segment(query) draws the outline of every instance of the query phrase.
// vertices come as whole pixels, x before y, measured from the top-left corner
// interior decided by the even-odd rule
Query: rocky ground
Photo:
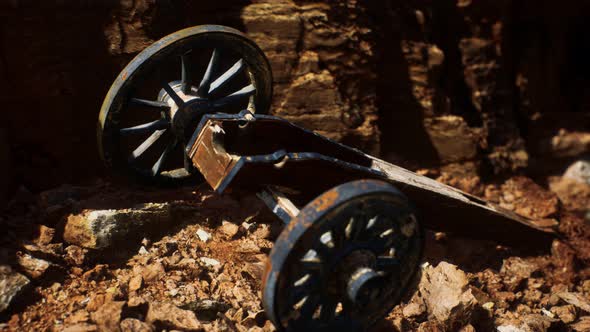
[[[262,311],[260,281],[266,258],[282,225],[252,194],[236,192],[220,197],[210,192],[205,185],[178,189],[160,189],[133,187],[98,182],[90,186],[64,186],[35,195],[21,187],[2,215],[0,290],[0,329],[36,331],[154,331],[159,330],[268,331],[275,330]],[[379,331],[590,331],[590,184],[583,171],[588,165],[576,164],[563,176],[536,183],[525,177],[513,177],[498,183],[483,183],[478,177],[431,170],[421,172],[530,217],[560,219],[560,235],[546,251],[534,255],[488,242],[455,237],[451,234],[429,232],[420,276],[402,304],[375,327]]]
[[[0,4],[0,102],[6,110],[0,128],[0,330],[138,331],[165,330],[223,330],[272,329],[260,306],[260,273],[281,226],[251,194],[235,192],[223,198],[212,194],[205,186],[166,190],[113,184],[104,181],[84,186],[63,186],[43,192],[60,184],[85,182],[105,173],[94,147],[97,112],[110,85],[122,68],[145,47],[171,32],[201,24],[221,24],[238,28],[259,44],[272,65],[274,94],[271,113],[408,168],[441,167],[417,171],[529,217],[559,219],[561,235],[544,252],[532,253],[431,231],[428,235],[421,276],[406,298],[377,328],[386,331],[482,331],[589,330],[590,204],[589,165],[577,164],[561,176],[547,177],[590,152],[590,70],[588,1],[470,1],[245,0],[193,1],[182,0],[44,1],[41,7],[34,1],[13,0]],[[529,177],[508,175],[526,171]]]

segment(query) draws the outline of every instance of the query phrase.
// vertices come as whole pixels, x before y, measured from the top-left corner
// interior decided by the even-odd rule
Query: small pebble
[[[211,237],[211,235],[207,232],[202,229],[198,229],[196,233],[200,240],[206,243]]]
[[[545,315],[551,318],[555,318],[555,315],[551,312],[545,309],[546,308],[541,308],[541,312]]]
[[[200,261],[206,266],[210,266],[212,267],[220,265],[221,263],[217,260],[211,258],[205,257],[200,257]]]
[[[144,255],[148,254],[148,253],[147,249],[143,246],[141,246],[138,252],[139,254]]]

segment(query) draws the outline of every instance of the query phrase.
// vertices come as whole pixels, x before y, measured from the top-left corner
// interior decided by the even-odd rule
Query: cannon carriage
[[[267,315],[279,330],[334,330],[366,330],[383,317],[400,301],[418,270],[422,252],[424,228],[493,240],[512,245],[522,245],[522,234],[526,233],[532,245],[546,244],[554,237],[555,223],[524,218],[463,192],[336,142],[269,113],[272,94],[272,73],[265,55],[256,44],[239,31],[223,26],[207,25],[185,29],[162,38],[135,57],[119,75],[106,96],[99,116],[98,143],[102,160],[115,173],[149,183],[171,185],[203,180],[220,194],[234,186],[254,191],[285,225],[269,256],[262,282],[263,290],[262,302]]]

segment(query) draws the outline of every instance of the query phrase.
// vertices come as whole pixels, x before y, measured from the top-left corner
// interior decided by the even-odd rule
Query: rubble
[[[578,160],[570,165],[563,174],[563,178],[570,179],[580,183],[590,185],[590,160]]]
[[[215,267],[220,265],[221,263],[217,260],[211,258],[205,257],[201,257],[200,260],[205,266],[210,267]]]
[[[211,321],[216,319],[219,313],[223,313],[232,307],[230,305],[224,302],[219,301],[210,299],[201,300],[190,303],[182,307],[182,309],[186,309],[195,312],[198,318]]]
[[[473,153],[489,153],[493,168],[527,165],[527,152],[517,140],[539,130],[552,130],[549,141],[526,138],[529,146],[547,142],[547,152],[529,151],[543,169],[546,156],[573,157],[588,152],[587,118],[588,98],[585,65],[566,55],[579,53],[585,41],[564,39],[564,32],[578,33],[586,28],[584,1],[540,5],[534,1],[515,6],[510,2],[478,2],[467,0],[445,3],[413,3],[401,6],[360,1],[330,2],[261,1],[201,4],[188,1],[145,1],[83,2],[47,1],[47,6],[68,12],[50,20],[44,10],[27,11],[28,1],[9,1],[3,20],[3,42],[8,46],[0,65],[0,86],[15,95],[4,98],[9,110],[16,104],[37,113],[9,112],[8,131],[0,128],[0,157],[7,169],[0,182],[7,192],[20,181],[33,185],[19,201],[31,205],[34,191],[60,181],[94,177],[102,167],[96,157],[91,128],[97,115],[92,112],[74,112],[79,104],[98,110],[99,100],[77,90],[106,91],[108,75],[115,67],[182,22],[203,22],[212,17],[217,21],[242,25],[267,54],[274,71],[274,110],[299,117],[299,122],[307,123],[355,146],[369,149],[412,150],[419,156],[429,152],[419,142],[424,135],[427,147],[435,139],[434,150],[446,160],[471,158]],[[204,328],[214,331],[243,329],[237,306],[258,312],[260,286],[253,282],[250,260],[269,250],[273,237],[268,224],[251,224],[259,235],[243,232],[262,249],[257,253],[237,252],[242,237],[226,237],[215,223],[223,219],[240,225],[242,218],[226,215],[242,208],[236,200],[221,202],[211,222],[202,217],[198,222],[209,225],[214,237],[204,244],[194,235],[195,227],[181,226],[186,232],[165,227],[178,242],[176,253],[155,250],[160,238],[153,236],[153,245],[144,245],[138,257],[135,250],[119,264],[101,268],[104,273],[100,278],[80,278],[96,264],[88,250],[78,245],[66,247],[65,254],[53,249],[51,257],[38,255],[44,247],[25,251],[33,257],[58,263],[57,257],[62,255],[69,270],[59,288],[68,297],[59,301],[55,290],[35,282],[37,299],[0,325],[0,329],[32,331],[57,330],[97,331],[97,325],[84,321],[68,327],[57,322],[87,304],[86,299],[104,297],[106,288],[131,286],[131,280],[142,280],[134,295],[122,294],[122,299],[141,307],[151,301],[171,302],[178,306],[208,298],[231,305],[230,312]],[[470,286],[479,288],[487,300],[478,302],[493,318],[514,316],[514,329],[521,329],[526,310],[538,314],[542,308],[572,308],[550,295],[557,287],[588,296],[588,287],[582,288],[583,279],[588,278],[588,231],[585,222],[549,208],[519,198],[502,202],[523,212],[560,218],[564,240],[552,252],[526,254],[506,248],[486,248],[471,257],[478,265],[465,261],[456,250],[446,250],[437,259],[455,264],[466,273]],[[83,205],[79,202],[96,189],[66,186],[41,194],[41,216],[31,215],[32,225],[42,222],[60,232],[59,221],[75,208],[118,209],[128,196],[104,185],[103,206]],[[585,192],[567,181],[551,188],[568,212],[586,211],[589,203],[580,199]],[[397,330],[444,330],[444,325],[413,314],[391,319]],[[539,269],[531,274],[500,268],[507,257],[519,256]],[[120,328],[140,326],[154,329],[140,308],[134,317],[121,320]],[[535,120],[555,113],[556,118],[576,118],[577,130],[568,124],[540,125]],[[159,261],[164,268],[154,265],[157,277],[148,283],[135,273],[135,266],[150,266]],[[474,314],[471,323],[456,329],[488,331],[486,318]],[[472,177],[451,181],[477,193],[478,181],[499,180]],[[223,262],[223,274],[201,267],[200,256]],[[582,317],[564,329],[588,330],[590,319],[580,309]],[[29,238],[8,228],[6,246]],[[91,62],[102,75],[90,81],[85,73]],[[165,287],[167,280],[173,280],[179,293],[172,298]],[[401,313],[420,313],[412,303],[395,309]],[[268,321],[251,326],[253,330],[269,330]],[[154,203],[171,199],[151,191]],[[61,126],[66,136],[46,134]],[[84,47],[100,39],[105,48]],[[11,251],[4,255],[12,265],[16,258]],[[447,123],[456,137],[441,130]],[[426,132],[423,118],[432,118]],[[146,187],[132,187],[133,195]],[[173,4],[177,15],[167,15]],[[554,93],[565,84],[566,93]],[[308,107],[307,118],[298,116]],[[50,241],[61,242],[60,233]],[[411,159],[402,152],[399,160]],[[24,88],[8,89],[12,83]],[[500,144],[510,147],[504,150],[496,149]],[[483,315],[475,305],[473,313]],[[543,183],[542,174],[534,180]]]
[[[590,331],[590,316],[584,316],[586,317],[581,317],[577,322],[571,325],[571,327],[573,331],[580,332],[585,332]]]
[[[581,182],[571,178],[567,178],[565,177],[551,177],[549,180],[549,189],[556,194],[565,207],[572,211],[584,213],[590,210],[590,184],[583,182]]]
[[[129,287],[129,291],[135,291],[139,290],[142,286],[143,282],[143,279],[141,275],[139,274],[134,276],[130,279],[128,286]]]
[[[533,262],[525,260],[521,258],[517,257],[511,257],[504,260],[502,266],[500,270],[500,275],[504,276],[504,283],[509,287],[507,287],[509,291],[516,292],[522,286],[523,282],[530,278],[532,274],[539,271],[539,266]]]
[[[110,247],[116,244],[123,246],[128,246],[135,239],[140,240],[142,235],[152,233],[163,229],[175,221],[176,210],[181,210],[185,208],[172,203],[147,203],[132,208],[115,210],[86,210],[78,214],[73,214],[68,216],[64,231],[64,240],[68,243],[91,249],[102,249]]]
[[[39,286],[38,279],[25,280],[34,284],[41,300],[31,303],[6,324],[13,330],[48,330],[59,320],[59,328],[72,331],[98,331],[106,329],[125,331],[157,331],[161,329],[186,329],[216,331],[222,329],[271,331],[272,327],[262,311],[260,284],[267,256],[280,229],[280,222],[260,214],[253,221],[249,203],[229,197],[204,196],[198,215],[190,213],[190,221],[162,236],[140,234],[135,245],[146,248],[141,254],[135,249],[120,263],[96,264],[97,258],[110,253],[73,245],[63,246],[59,234],[35,244],[38,232],[33,231],[30,243],[14,245],[22,253],[63,267],[63,279],[48,286]],[[511,249],[490,243],[456,237],[453,233],[431,234],[433,243],[427,244],[426,260],[435,266],[424,265],[414,296],[407,302],[396,307],[386,321],[395,331],[484,331],[496,329],[510,331],[542,331],[560,324],[583,330],[588,313],[556,295],[566,292],[577,294],[577,300],[586,299],[590,294],[590,283],[575,278],[585,263],[585,247],[590,230],[582,220],[570,213],[573,206],[564,204],[565,211],[553,212],[560,218],[564,238],[554,243],[549,253],[526,257]],[[503,188],[524,192],[523,197],[515,200],[525,208],[527,204],[538,204],[530,211],[546,213],[547,200],[530,198],[521,188],[531,186],[527,179],[518,185],[513,183]],[[199,229],[211,236],[204,243],[199,237]],[[497,186],[498,197],[512,194]],[[179,202],[174,204],[189,206],[189,210],[194,211],[194,205]],[[235,226],[244,224],[247,218],[249,227]],[[223,208],[226,203],[234,210]],[[554,196],[547,195],[550,204]]]
[[[37,279],[43,277],[48,273],[54,273],[58,271],[60,267],[52,263],[42,259],[36,258],[26,253],[18,252],[17,255],[17,262],[21,268],[29,277],[33,279]]]
[[[81,323],[80,324],[76,324],[65,327],[62,331],[63,332],[94,332],[99,331],[97,326],[93,324]]]
[[[55,235],[55,229],[53,228],[48,227],[44,225],[39,225],[38,228],[38,236],[34,241],[37,245],[42,246],[50,244],[53,239]]]
[[[429,266],[422,270],[422,276],[418,288],[421,297],[423,298],[429,318],[433,318],[451,328],[457,328],[462,326],[471,319],[471,314],[478,302],[473,295],[469,287],[469,282],[466,274],[454,265],[445,262],[441,262],[435,267]]]
[[[141,320],[133,318],[127,318],[122,320],[120,324],[120,328],[121,332],[154,332],[156,331],[154,327],[150,324],[141,321]]]
[[[403,308],[402,312],[404,316],[404,317],[408,318],[419,317],[426,313],[426,307],[423,299],[419,296],[414,295],[416,296],[413,296],[410,302]]]
[[[146,316],[146,322],[156,325],[160,329],[177,329],[187,331],[198,331],[202,330],[201,324],[192,311],[185,310],[178,308],[172,304],[153,302],[149,304],[149,309]]]
[[[86,322],[89,321],[90,316],[88,311],[85,310],[85,309],[81,309],[73,313],[64,320],[64,324],[68,325]]]
[[[125,302],[121,301],[115,301],[111,302],[108,302],[99,307],[95,312],[91,313],[91,318],[96,324],[99,330],[104,331],[119,331],[119,326],[122,314],[123,308],[125,306]]]
[[[583,296],[582,294],[569,292],[561,292],[556,295],[566,302],[586,312],[586,313],[590,313],[590,301]]]
[[[146,246],[141,246],[138,251],[139,254],[141,255],[145,255],[149,254],[148,250],[144,247]]]
[[[108,269],[108,265],[102,264],[98,264],[91,269],[87,271],[82,275],[82,279],[86,281],[99,281],[109,277],[111,274],[110,270]]]
[[[196,233],[198,237],[201,241],[206,243],[211,237],[211,235],[209,233],[202,229],[198,229]]]
[[[512,210],[518,214],[536,220],[550,218],[555,216],[559,210],[558,199],[554,194],[544,189],[528,178],[524,177],[515,177],[505,182],[501,187],[503,194],[500,198],[500,206]]]
[[[239,226],[230,222],[226,221],[222,221],[222,224],[218,230],[218,231],[222,238],[226,239],[230,239],[234,237],[238,232],[239,230]]]
[[[71,245],[65,248],[65,259],[68,264],[76,266],[80,266],[84,264],[86,260],[86,256],[88,252],[88,250],[75,245]]]
[[[556,306],[552,307],[550,311],[558,318],[565,323],[571,323],[575,321],[577,317],[576,308],[572,305],[565,305],[563,306]]]
[[[578,131],[570,131],[562,129],[547,142],[544,142],[545,144],[544,148],[549,151],[550,154],[559,157],[576,157],[582,155],[590,150],[590,133]]]
[[[6,310],[10,306],[16,296],[23,292],[30,282],[28,278],[19,273],[14,271],[9,267],[4,265],[0,265],[0,313]]]
[[[139,276],[143,278],[141,279],[147,283],[150,283],[158,280],[165,275],[165,270],[164,265],[160,262],[156,262],[145,266],[135,266],[133,270],[135,277],[133,278],[137,278]]]

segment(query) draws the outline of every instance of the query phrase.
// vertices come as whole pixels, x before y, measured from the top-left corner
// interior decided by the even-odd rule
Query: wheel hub
[[[339,280],[338,287],[340,292],[344,291],[349,299],[354,305],[361,306],[366,306],[378,294],[380,286],[379,280],[382,279],[380,273],[371,268],[375,265],[376,259],[375,254],[369,250],[359,249],[351,252],[340,261],[334,271],[334,277],[330,280]]]
[[[370,305],[372,301],[376,300],[380,293],[382,283],[382,279],[379,273],[370,268],[363,267],[357,269],[351,276],[347,284],[347,288],[346,289],[349,300],[357,306],[366,307]]]
[[[183,91],[181,81],[174,81],[169,83],[170,86],[176,94],[176,95],[182,99],[183,103],[180,107],[164,89],[160,89],[158,100],[162,101],[170,106],[170,119],[172,130],[178,138],[183,140],[192,133],[198,124],[200,119],[203,115],[213,111],[213,106],[209,99],[197,96],[197,88],[192,85],[190,89],[191,93],[186,95]]]

